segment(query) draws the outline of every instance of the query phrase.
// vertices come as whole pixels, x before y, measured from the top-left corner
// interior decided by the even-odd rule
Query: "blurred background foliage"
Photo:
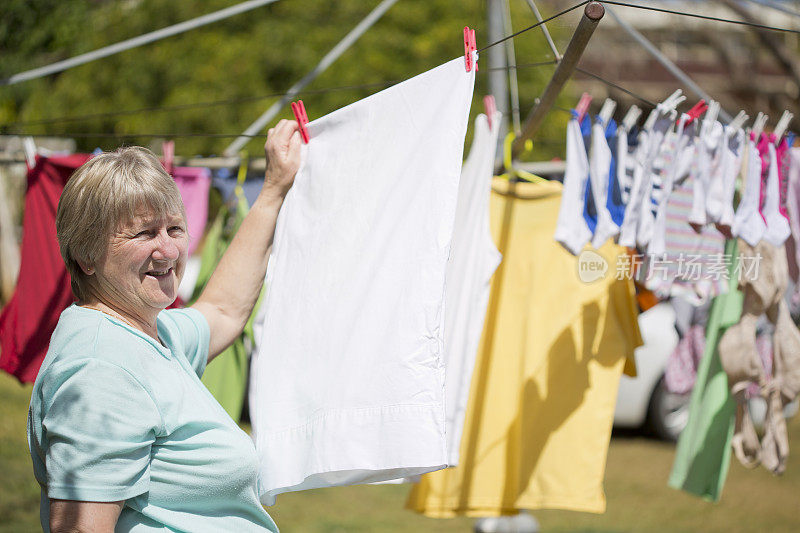
[[[282,0],[219,22],[37,80],[0,87],[0,123],[7,133],[26,132],[53,136],[77,134],[239,134],[297,80],[307,73],[341,38],[377,5],[378,1],[339,0],[335,2]],[[301,93],[311,120],[382,89],[386,84],[407,79],[464,53],[460,33],[466,24],[477,29],[478,48],[487,45],[485,0],[400,0],[350,49]],[[233,5],[237,0],[5,0],[0,21],[0,77],[6,77]],[[563,139],[568,114],[555,110],[539,133],[532,159],[563,157]],[[520,104],[523,119],[551,76],[554,66],[519,68]],[[520,65],[554,59],[538,28],[515,37],[516,60]],[[46,119],[234,99],[243,101],[210,106],[136,113],[49,124],[24,124]],[[190,137],[176,139],[177,155],[219,155],[232,138]],[[159,147],[161,140],[147,137],[116,138],[76,137],[78,150],[111,149],[123,143]],[[578,18],[572,16],[549,24],[562,52]],[[511,2],[513,27],[517,31],[536,22],[525,2]],[[478,76],[472,115],[482,111],[481,98],[487,91],[487,64],[484,56]],[[261,155],[264,140],[255,139],[246,146],[251,155]],[[322,93],[317,90],[366,84],[377,85]],[[574,97],[563,93],[561,107],[568,107]],[[542,4],[543,16],[551,15],[557,8]],[[288,106],[280,117],[292,118]]]

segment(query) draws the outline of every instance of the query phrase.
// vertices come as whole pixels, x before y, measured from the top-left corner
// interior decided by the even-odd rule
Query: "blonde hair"
[[[61,254],[71,278],[72,291],[79,301],[87,300],[91,277],[84,274],[79,262],[93,266],[105,252],[112,234],[122,225],[132,220],[140,208],[146,207],[158,214],[170,215],[180,213],[185,221],[185,209],[175,182],[166,172],[153,152],[144,147],[121,147],[115,151],[102,153],[92,158],[76,170],[68,181],[60,197],[56,215],[56,231]]]

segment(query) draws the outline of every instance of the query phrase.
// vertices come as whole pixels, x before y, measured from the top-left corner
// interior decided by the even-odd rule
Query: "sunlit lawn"
[[[763,469],[747,471],[734,460],[721,502],[711,504],[667,487],[666,482],[674,454],[674,446],[638,436],[614,436],[610,447],[605,484],[609,509],[602,515],[547,510],[534,512],[544,531],[625,532],[639,531],[700,532],[795,532],[800,530],[800,416],[790,422],[790,441],[797,453],[791,457],[786,475],[776,478]],[[383,532],[470,532],[472,519],[438,520],[421,517],[403,509],[408,488],[404,486],[355,486],[280,495],[276,506],[269,510],[284,533]],[[0,372],[0,533],[39,531],[38,514],[39,489],[33,478],[26,442],[25,421],[31,386],[23,387],[6,375]]]

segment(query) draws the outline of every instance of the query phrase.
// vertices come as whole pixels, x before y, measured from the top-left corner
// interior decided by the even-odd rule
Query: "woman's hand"
[[[276,126],[268,131],[265,147],[267,162],[265,176],[264,189],[278,195],[283,199],[291,187],[300,165],[301,143],[301,137],[297,121],[281,120]]]

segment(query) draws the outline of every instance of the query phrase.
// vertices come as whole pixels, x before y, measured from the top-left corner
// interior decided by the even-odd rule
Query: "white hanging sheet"
[[[260,491],[263,503],[271,504],[278,493],[330,486],[371,482],[416,475],[446,467],[443,343],[445,276],[454,221],[464,143],[475,73],[465,71],[463,56],[307,124],[311,142],[303,149],[303,162],[279,215],[268,272],[262,340],[251,373],[251,410],[256,447],[260,458]]]

